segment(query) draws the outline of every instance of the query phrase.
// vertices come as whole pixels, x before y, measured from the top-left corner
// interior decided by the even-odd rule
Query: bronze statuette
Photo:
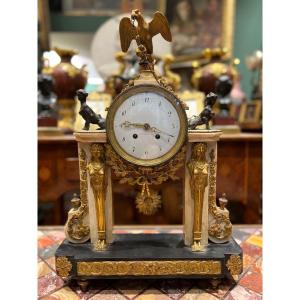
[[[209,128],[209,123],[212,119],[214,115],[213,109],[212,109],[217,99],[217,95],[213,93],[210,93],[206,96],[205,101],[205,107],[201,113],[197,116],[195,116],[189,119],[189,129],[196,129],[197,126],[205,124],[207,130],[211,128]]]
[[[105,127],[105,119],[101,117],[101,115],[100,114],[96,114],[86,103],[86,99],[88,95],[89,94],[82,89],[81,89],[76,92],[78,99],[79,100],[81,104],[80,108],[79,113],[85,121],[85,124],[83,130],[89,130],[90,124],[95,124],[99,126],[98,130],[100,129],[104,129]]]
[[[146,49],[146,53],[150,55],[153,53],[153,49],[152,38],[156,35],[160,33],[164,39],[170,42],[172,41],[172,38],[168,22],[165,16],[161,13],[157,11],[154,16],[151,22],[149,23],[146,22],[138,9],[132,11],[131,18],[125,17],[120,21],[119,29],[121,42],[121,47],[123,52],[127,52],[132,40],[136,40],[138,46],[143,44]]]

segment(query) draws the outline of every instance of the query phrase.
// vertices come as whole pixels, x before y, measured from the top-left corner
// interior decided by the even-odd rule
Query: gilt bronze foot
[[[221,282],[221,280],[217,278],[214,278],[210,280],[210,282],[212,286],[213,289],[216,290]]]
[[[89,282],[86,280],[77,280],[77,283],[80,288],[82,292],[86,292],[88,289]]]
[[[204,245],[201,245],[200,241],[194,241],[194,242],[191,248],[192,248],[192,251],[195,252],[203,251],[204,249]]]

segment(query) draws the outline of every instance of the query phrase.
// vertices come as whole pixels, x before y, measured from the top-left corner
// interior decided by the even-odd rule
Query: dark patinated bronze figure
[[[229,75],[224,74],[219,77],[216,82],[216,92],[218,96],[218,104],[220,111],[218,115],[221,116],[229,117],[230,113],[229,113],[231,102],[230,93],[232,89],[233,85],[233,82]]]
[[[205,107],[201,113],[197,116],[193,116],[193,117],[189,119],[188,124],[189,129],[193,129],[192,130],[196,129],[197,126],[205,124],[206,125],[206,129],[210,129],[209,126],[209,121],[213,118],[214,114],[213,110],[212,109],[217,99],[217,95],[211,92],[207,96],[206,94],[205,103]]]
[[[102,115],[96,113],[87,105],[86,100],[88,94],[85,90],[81,89],[76,92],[77,97],[78,97],[79,102],[80,100],[81,106],[79,112],[79,113],[85,121],[85,126],[84,124],[83,130],[89,130],[90,124],[95,124],[99,126],[100,127],[96,130],[105,129],[105,119],[100,116]]]

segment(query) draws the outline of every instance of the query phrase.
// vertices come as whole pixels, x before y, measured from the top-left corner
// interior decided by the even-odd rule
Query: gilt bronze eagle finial
[[[132,11],[130,18],[126,17],[122,18],[120,22],[119,29],[121,44],[121,48],[123,52],[127,52],[132,40],[135,39],[138,45],[143,45],[146,49],[147,54],[151,55],[153,53],[153,49],[152,38],[156,35],[160,33],[164,39],[170,42],[172,41],[172,38],[168,22],[165,16],[161,13],[157,11],[154,15],[153,19],[148,24],[145,20],[138,9]]]

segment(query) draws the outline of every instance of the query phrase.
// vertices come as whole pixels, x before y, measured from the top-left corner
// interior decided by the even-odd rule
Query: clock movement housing
[[[150,84],[140,84],[128,88],[117,96],[110,107],[107,116],[106,130],[108,139],[115,152],[127,161],[139,166],[152,166],[159,165],[167,161],[176,155],[185,143],[187,138],[188,124],[186,113],[179,99],[171,92],[162,86]],[[128,99],[132,99],[127,105],[129,110],[135,110],[138,105],[139,107],[135,114],[131,112],[131,116],[140,122],[132,124],[132,120],[127,120],[128,111],[124,110],[120,113],[120,109]],[[133,135],[120,138],[120,130],[126,131],[125,126]],[[142,135],[146,135],[139,146],[139,139],[133,128]],[[142,147],[144,152],[139,155],[133,152],[136,147]],[[167,128],[168,132],[161,130],[162,122],[164,125],[163,129]],[[142,99],[143,94],[151,96]],[[118,125],[116,124],[118,116],[120,117]],[[161,150],[161,156],[157,149]],[[117,128],[123,126],[123,129]],[[155,105],[155,110],[152,106]]]

